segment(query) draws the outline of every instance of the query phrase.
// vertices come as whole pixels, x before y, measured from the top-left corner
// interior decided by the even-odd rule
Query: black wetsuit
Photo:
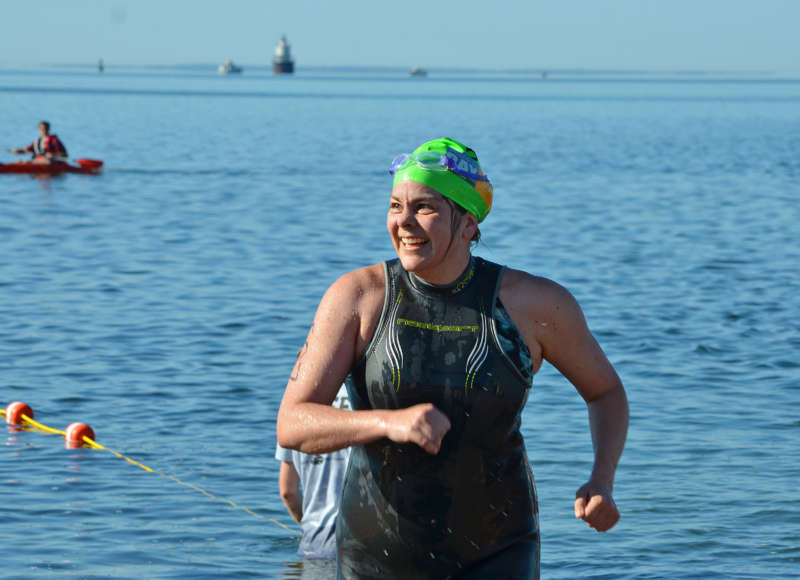
[[[528,349],[496,297],[503,267],[474,257],[463,276],[446,288],[431,286],[402,269],[398,259],[385,262],[386,298],[381,318],[371,343],[351,373],[350,397],[354,409],[400,409],[428,401],[448,416],[451,426],[437,455],[431,455],[415,444],[397,444],[386,438],[352,448],[337,526],[339,578],[352,579],[539,578],[539,537],[535,486],[520,430],[520,415],[528,395],[532,377]]]

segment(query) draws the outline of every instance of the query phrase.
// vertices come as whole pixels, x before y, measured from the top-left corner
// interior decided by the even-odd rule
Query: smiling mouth
[[[415,246],[423,244],[427,241],[423,238],[411,237],[404,237],[399,240],[403,246]]]

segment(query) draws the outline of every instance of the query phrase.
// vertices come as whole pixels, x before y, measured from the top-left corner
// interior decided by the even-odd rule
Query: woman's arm
[[[299,355],[286,388],[278,415],[277,436],[279,446],[309,453],[325,453],[353,445],[367,443],[387,436],[397,442],[414,442],[432,453],[438,452],[442,438],[451,425],[446,417],[431,404],[422,404],[399,410],[345,410],[331,407],[331,403],[350,369],[372,338],[382,309],[385,291],[382,265],[375,265],[347,274],[335,282],[323,296],[304,346]]]
[[[588,525],[600,531],[606,531],[615,525],[619,518],[619,512],[612,498],[615,472],[625,443],[628,425],[628,405],[625,391],[621,383],[597,398],[587,402],[590,428],[595,455],[593,467],[589,481],[576,491],[575,510],[575,517],[585,520]]]
[[[619,377],[589,329],[579,304],[565,288],[547,279],[534,277],[513,270],[505,298],[501,292],[501,299],[514,305],[511,313],[523,319],[527,332],[523,331],[527,341],[533,344],[532,353],[538,352],[569,380],[587,403],[590,430],[594,449],[594,462],[589,481],[576,492],[575,515],[600,531],[605,531],[614,525],[620,516],[611,495],[613,490],[615,471],[624,446],[628,427],[628,405],[624,388]]]

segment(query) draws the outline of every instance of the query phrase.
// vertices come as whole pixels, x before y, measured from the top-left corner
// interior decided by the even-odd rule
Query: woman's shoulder
[[[369,290],[373,290],[384,287],[384,271],[383,264],[380,263],[360,268],[346,273],[342,275],[331,285],[330,289],[335,289],[340,292],[353,292],[360,293]]]
[[[339,277],[327,290],[318,310],[318,317],[336,321],[348,328],[357,336],[355,346],[357,354],[363,352],[376,328],[384,304],[385,296],[384,268],[382,264],[374,264],[347,273]]]
[[[531,274],[525,271],[509,267],[505,267],[501,284],[501,289],[530,292],[531,291],[550,293],[557,293],[568,292],[562,285],[548,278]]]
[[[573,308],[578,305],[572,295],[564,286],[546,277],[534,275],[524,271],[507,267],[504,271],[499,290],[501,301],[508,306],[515,307],[526,310]]]
[[[343,312],[373,310],[376,304],[382,305],[385,292],[384,272],[383,265],[379,263],[357,269],[342,275],[328,287],[322,302],[335,309],[344,309]]]

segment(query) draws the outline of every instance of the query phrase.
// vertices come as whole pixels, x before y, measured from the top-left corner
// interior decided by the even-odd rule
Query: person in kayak
[[[539,526],[535,484],[519,426],[534,375],[546,359],[570,381],[587,403],[595,459],[588,479],[575,493],[574,514],[599,532],[611,529],[621,516],[612,496],[615,473],[628,430],[628,403],[622,382],[590,331],[578,302],[565,288],[552,281],[472,256],[471,245],[481,239],[479,225],[491,210],[493,189],[472,149],[447,137],[427,142],[410,154],[399,155],[389,168],[394,178],[386,223],[397,258],[349,272],[335,281],[323,295],[305,344],[288,381],[277,419],[278,445],[309,453],[323,453],[352,446],[337,524],[338,578],[433,578],[539,578]],[[329,406],[346,374],[353,411],[347,412]]]
[[[67,161],[68,155],[67,150],[62,141],[54,134],[50,135],[50,124],[47,120],[39,123],[39,129],[40,137],[29,145],[23,148],[15,148],[10,151],[15,154],[23,154],[28,153],[32,154],[34,161],[45,163],[62,162]]]

